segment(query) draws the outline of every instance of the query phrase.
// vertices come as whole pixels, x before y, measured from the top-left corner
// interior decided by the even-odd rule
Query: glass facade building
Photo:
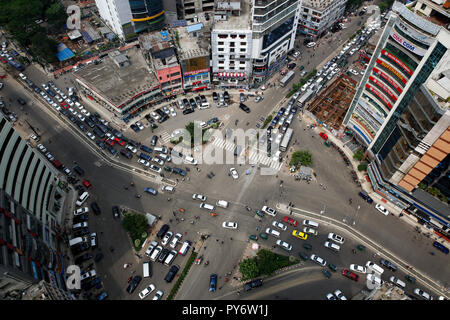
[[[144,31],[153,31],[162,29],[164,26],[164,17],[165,19],[163,4],[162,0],[129,0],[132,17],[132,21],[134,25],[136,33]]]

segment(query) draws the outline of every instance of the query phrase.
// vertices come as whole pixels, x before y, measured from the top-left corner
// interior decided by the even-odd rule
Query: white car
[[[273,209],[267,206],[263,206],[261,210],[266,213],[272,216],[276,216],[277,213],[276,210]]]
[[[390,215],[389,214],[389,211],[385,209],[382,205],[378,204],[376,204],[375,207],[377,210],[386,216]]]
[[[230,170],[229,170],[233,178],[234,179],[238,179],[239,177],[238,173],[235,168],[230,168]]]
[[[140,130],[144,130],[145,128],[140,122],[136,122],[135,124],[139,129]]]
[[[170,112],[170,115],[173,117],[175,117],[177,114],[174,108],[172,107],[169,108]]]
[[[353,271],[365,274],[367,271],[366,267],[355,264],[351,264],[350,266],[350,270]]]
[[[369,274],[367,274],[367,280],[373,283],[374,284],[379,284],[377,285],[381,286],[383,282],[380,278],[375,275],[371,273]]]
[[[39,150],[40,151],[43,153],[44,153],[48,150],[41,144],[38,144],[37,147]]]
[[[311,48],[316,46],[316,43],[315,42],[311,42],[306,45],[307,48]]]
[[[312,234],[314,235],[318,235],[317,229],[316,231],[315,229],[308,227],[304,227],[303,230],[304,233]]]
[[[326,261],[318,256],[314,254],[313,253],[310,257],[311,260],[317,263],[322,266],[326,266]]]
[[[45,90],[49,90],[49,88],[46,84],[42,84],[42,86]]]
[[[66,175],[70,176],[72,172],[71,171],[69,168],[64,168],[63,171]]]
[[[147,161],[143,159],[138,159],[138,163],[143,165],[147,167],[151,166],[149,165],[151,164]]]
[[[107,131],[106,135],[109,139],[114,140],[115,137],[112,133],[108,132]]]
[[[203,195],[199,194],[193,194],[192,198],[195,200],[206,201],[207,198]]]
[[[157,173],[160,173],[161,172],[161,168],[156,166],[152,164],[151,164],[149,168],[151,170]]]
[[[328,234],[328,239],[331,240],[332,240],[340,244],[343,244],[345,240],[343,237],[337,234],[331,233]]]
[[[288,251],[291,251],[292,249],[292,245],[290,245],[290,244],[286,242],[281,240],[277,240],[276,243],[278,245],[284,249]]]
[[[81,112],[87,117],[91,116],[90,115],[90,111],[89,113],[86,109],[82,109]]]
[[[27,78],[23,73],[19,73],[19,75],[22,80],[26,80]]]
[[[224,228],[233,229],[237,229],[238,226],[236,222],[223,222],[222,227]]]
[[[393,276],[392,275],[389,279],[391,282],[400,287],[404,289],[406,287],[406,283],[399,279]]]
[[[95,135],[93,133],[89,132],[87,132],[86,135],[92,140],[96,139],[95,138]]]
[[[170,247],[173,248],[177,247],[176,246],[180,241],[182,237],[182,234],[180,233],[179,233],[175,234],[175,235],[170,243]]]
[[[273,221],[272,224],[273,226],[278,228],[284,231],[287,230],[287,226],[286,226],[283,224],[279,222],[275,221]]]
[[[163,246],[167,245],[167,244],[173,235],[173,232],[169,231],[165,234],[165,235],[161,242]]]
[[[136,153],[137,151],[137,149],[131,145],[127,145],[126,148],[127,149],[131,151],[132,153]]]
[[[163,185],[161,188],[161,190],[169,193],[173,193],[175,192],[175,188],[171,186]]]
[[[85,208],[80,208],[74,211],[74,216],[81,215],[89,212],[89,207],[83,207]]]
[[[88,271],[83,273],[80,278],[81,280],[82,281],[91,277],[97,276],[96,275],[96,270],[93,269],[93,270]]]
[[[156,120],[157,120],[161,117],[157,114],[158,113],[152,112],[150,113],[152,117]]]
[[[77,117],[82,121],[86,120],[85,119],[85,117],[80,113],[76,115],[78,116]]]
[[[433,300],[433,297],[429,294],[428,293],[423,291],[423,290],[417,288],[415,289],[414,290],[414,294],[415,294],[420,297],[426,300]]]
[[[326,296],[327,300],[337,300],[336,296],[331,293],[328,293]]]
[[[155,290],[155,286],[154,284],[150,284],[150,285],[139,293],[140,300],[141,299],[145,299],[149,294]]]
[[[159,290],[155,293],[155,294],[152,300],[157,300],[161,299],[161,298],[163,295],[163,291]]]
[[[347,300],[347,299],[342,292],[338,289],[334,291],[334,295],[340,300]]]
[[[151,161],[156,163],[160,165],[163,165],[164,163],[164,161],[156,157],[153,157],[151,160]]]
[[[152,241],[151,243],[145,252],[145,256],[146,254],[149,258],[154,248],[156,248],[158,246],[158,242],[156,241]]]
[[[75,230],[80,228],[84,228],[88,227],[88,222],[82,222],[72,225],[72,230]]]

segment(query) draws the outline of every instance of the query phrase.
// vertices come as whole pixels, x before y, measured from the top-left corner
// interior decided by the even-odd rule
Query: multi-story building
[[[312,37],[321,37],[335,22],[343,17],[347,0],[302,0],[302,4],[298,31]]]
[[[0,262],[0,297],[13,291],[19,291],[40,280],[44,280],[55,286],[65,290],[64,257],[62,253],[62,218],[64,206],[68,191],[66,182],[62,180],[62,176],[47,160],[43,155],[27,143],[4,117],[0,115]]]
[[[252,82],[256,84],[264,82],[285,65],[287,61],[287,53],[293,49],[301,8],[302,0],[252,0],[252,15],[251,19],[252,41],[251,47],[252,51]],[[243,0],[244,2],[250,0]]]
[[[252,34],[250,18],[251,18],[250,4],[247,0],[242,0],[228,2],[222,1],[216,2],[216,9],[214,13],[214,23],[211,35],[212,67],[214,84],[224,88],[231,87],[247,87],[247,83],[252,71]]]
[[[343,123],[353,132],[356,139],[367,151],[366,155],[371,162],[368,168],[368,174],[375,191],[388,200],[400,207],[416,214],[423,220],[442,230],[450,229],[450,220],[447,204],[446,211],[431,205],[434,201],[426,201],[423,197],[419,200],[414,194],[419,184],[424,182],[430,173],[445,172],[445,163],[450,150],[448,101],[449,81],[447,77],[450,66],[450,33],[446,28],[450,21],[443,15],[440,25],[431,22],[422,15],[418,15],[401,3],[394,2],[391,15],[382,34],[348,112]]]
[[[203,12],[213,11],[215,2],[214,0],[178,0],[181,2],[180,5],[182,8],[183,16],[182,18],[187,20],[191,20],[196,23],[195,18],[199,14]]]
[[[73,73],[76,80],[82,87],[81,91],[86,97],[98,103],[92,106],[104,109],[121,118],[126,121],[130,115],[145,109],[150,105],[162,99],[160,84],[158,80],[146,62],[140,50],[133,48],[127,50],[110,52],[107,56],[86,66]]]
[[[176,55],[175,49],[172,43],[173,42],[167,31],[162,31],[160,32],[155,32],[139,37],[141,46],[144,50],[144,55],[152,66],[152,69],[155,73],[161,87],[162,96],[169,96],[176,95],[183,92],[181,68]]]
[[[195,24],[184,27],[179,27],[172,30],[177,47],[178,57],[181,67],[183,82],[183,87],[185,91],[197,91],[206,89],[210,87],[211,78],[210,71],[210,53],[209,49],[210,39],[210,34],[203,21]]]
[[[113,31],[117,34],[120,39],[125,40],[136,38],[136,33],[144,31],[153,31],[163,28],[165,16],[162,0],[95,0],[100,16]]]
[[[26,289],[22,296],[22,300],[75,300],[74,296],[64,291],[54,287],[43,281],[39,282]]]

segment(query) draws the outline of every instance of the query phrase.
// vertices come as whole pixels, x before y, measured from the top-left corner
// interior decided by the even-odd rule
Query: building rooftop
[[[184,27],[179,27],[173,30],[178,33],[179,45],[179,52],[178,50],[180,60],[190,59],[198,57],[209,56],[209,52],[207,44],[210,37],[209,33],[203,30],[203,23],[197,23],[198,26],[196,28],[192,28],[192,25]],[[188,30],[193,30],[197,31],[188,32]],[[202,26],[200,29],[200,24]]]
[[[129,64],[125,63],[125,66],[121,67],[116,63],[110,55],[101,59],[101,63],[97,64],[92,63],[83,67],[74,73],[75,77],[79,79],[111,103],[117,107],[123,104],[140,93],[147,91],[159,85],[158,81],[154,75],[149,69],[145,60],[140,51],[136,47],[122,52],[128,59]]]
[[[155,68],[156,70],[160,70],[172,67],[179,65],[176,55],[175,54],[167,57],[155,58],[153,58],[154,69]]]
[[[156,52],[162,50],[163,50],[172,46],[171,42],[171,38],[168,33],[167,31],[158,31],[147,34],[146,34],[139,36],[139,41],[141,45],[144,50],[148,50],[152,52]]]
[[[339,0],[302,0],[302,6],[318,9],[318,11],[325,9],[335,2],[336,1],[341,1]]]
[[[220,1],[216,3],[216,9],[214,13],[214,21],[213,30],[231,30],[235,29],[240,30],[244,29],[247,30],[251,29],[251,0],[239,0],[241,1]],[[238,6],[238,2],[241,4]]]
[[[449,210],[449,205],[444,203],[433,196],[427,192],[419,188],[417,188],[412,193],[414,197],[435,211],[439,213],[439,215],[447,221],[450,219]]]
[[[411,300],[411,298],[407,295],[406,295],[404,291],[398,287],[386,281],[385,281],[381,287],[380,289],[372,291],[370,295],[369,294],[370,300]]]

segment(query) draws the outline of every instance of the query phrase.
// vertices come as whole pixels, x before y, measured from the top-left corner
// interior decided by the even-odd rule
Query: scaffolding
[[[356,92],[357,82],[344,74],[342,74],[334,81],[312,101],[308,105],[307,110],[311,112],[316,118],[334,129],[339,130],[340,127],[344,119],[346,113]]]

